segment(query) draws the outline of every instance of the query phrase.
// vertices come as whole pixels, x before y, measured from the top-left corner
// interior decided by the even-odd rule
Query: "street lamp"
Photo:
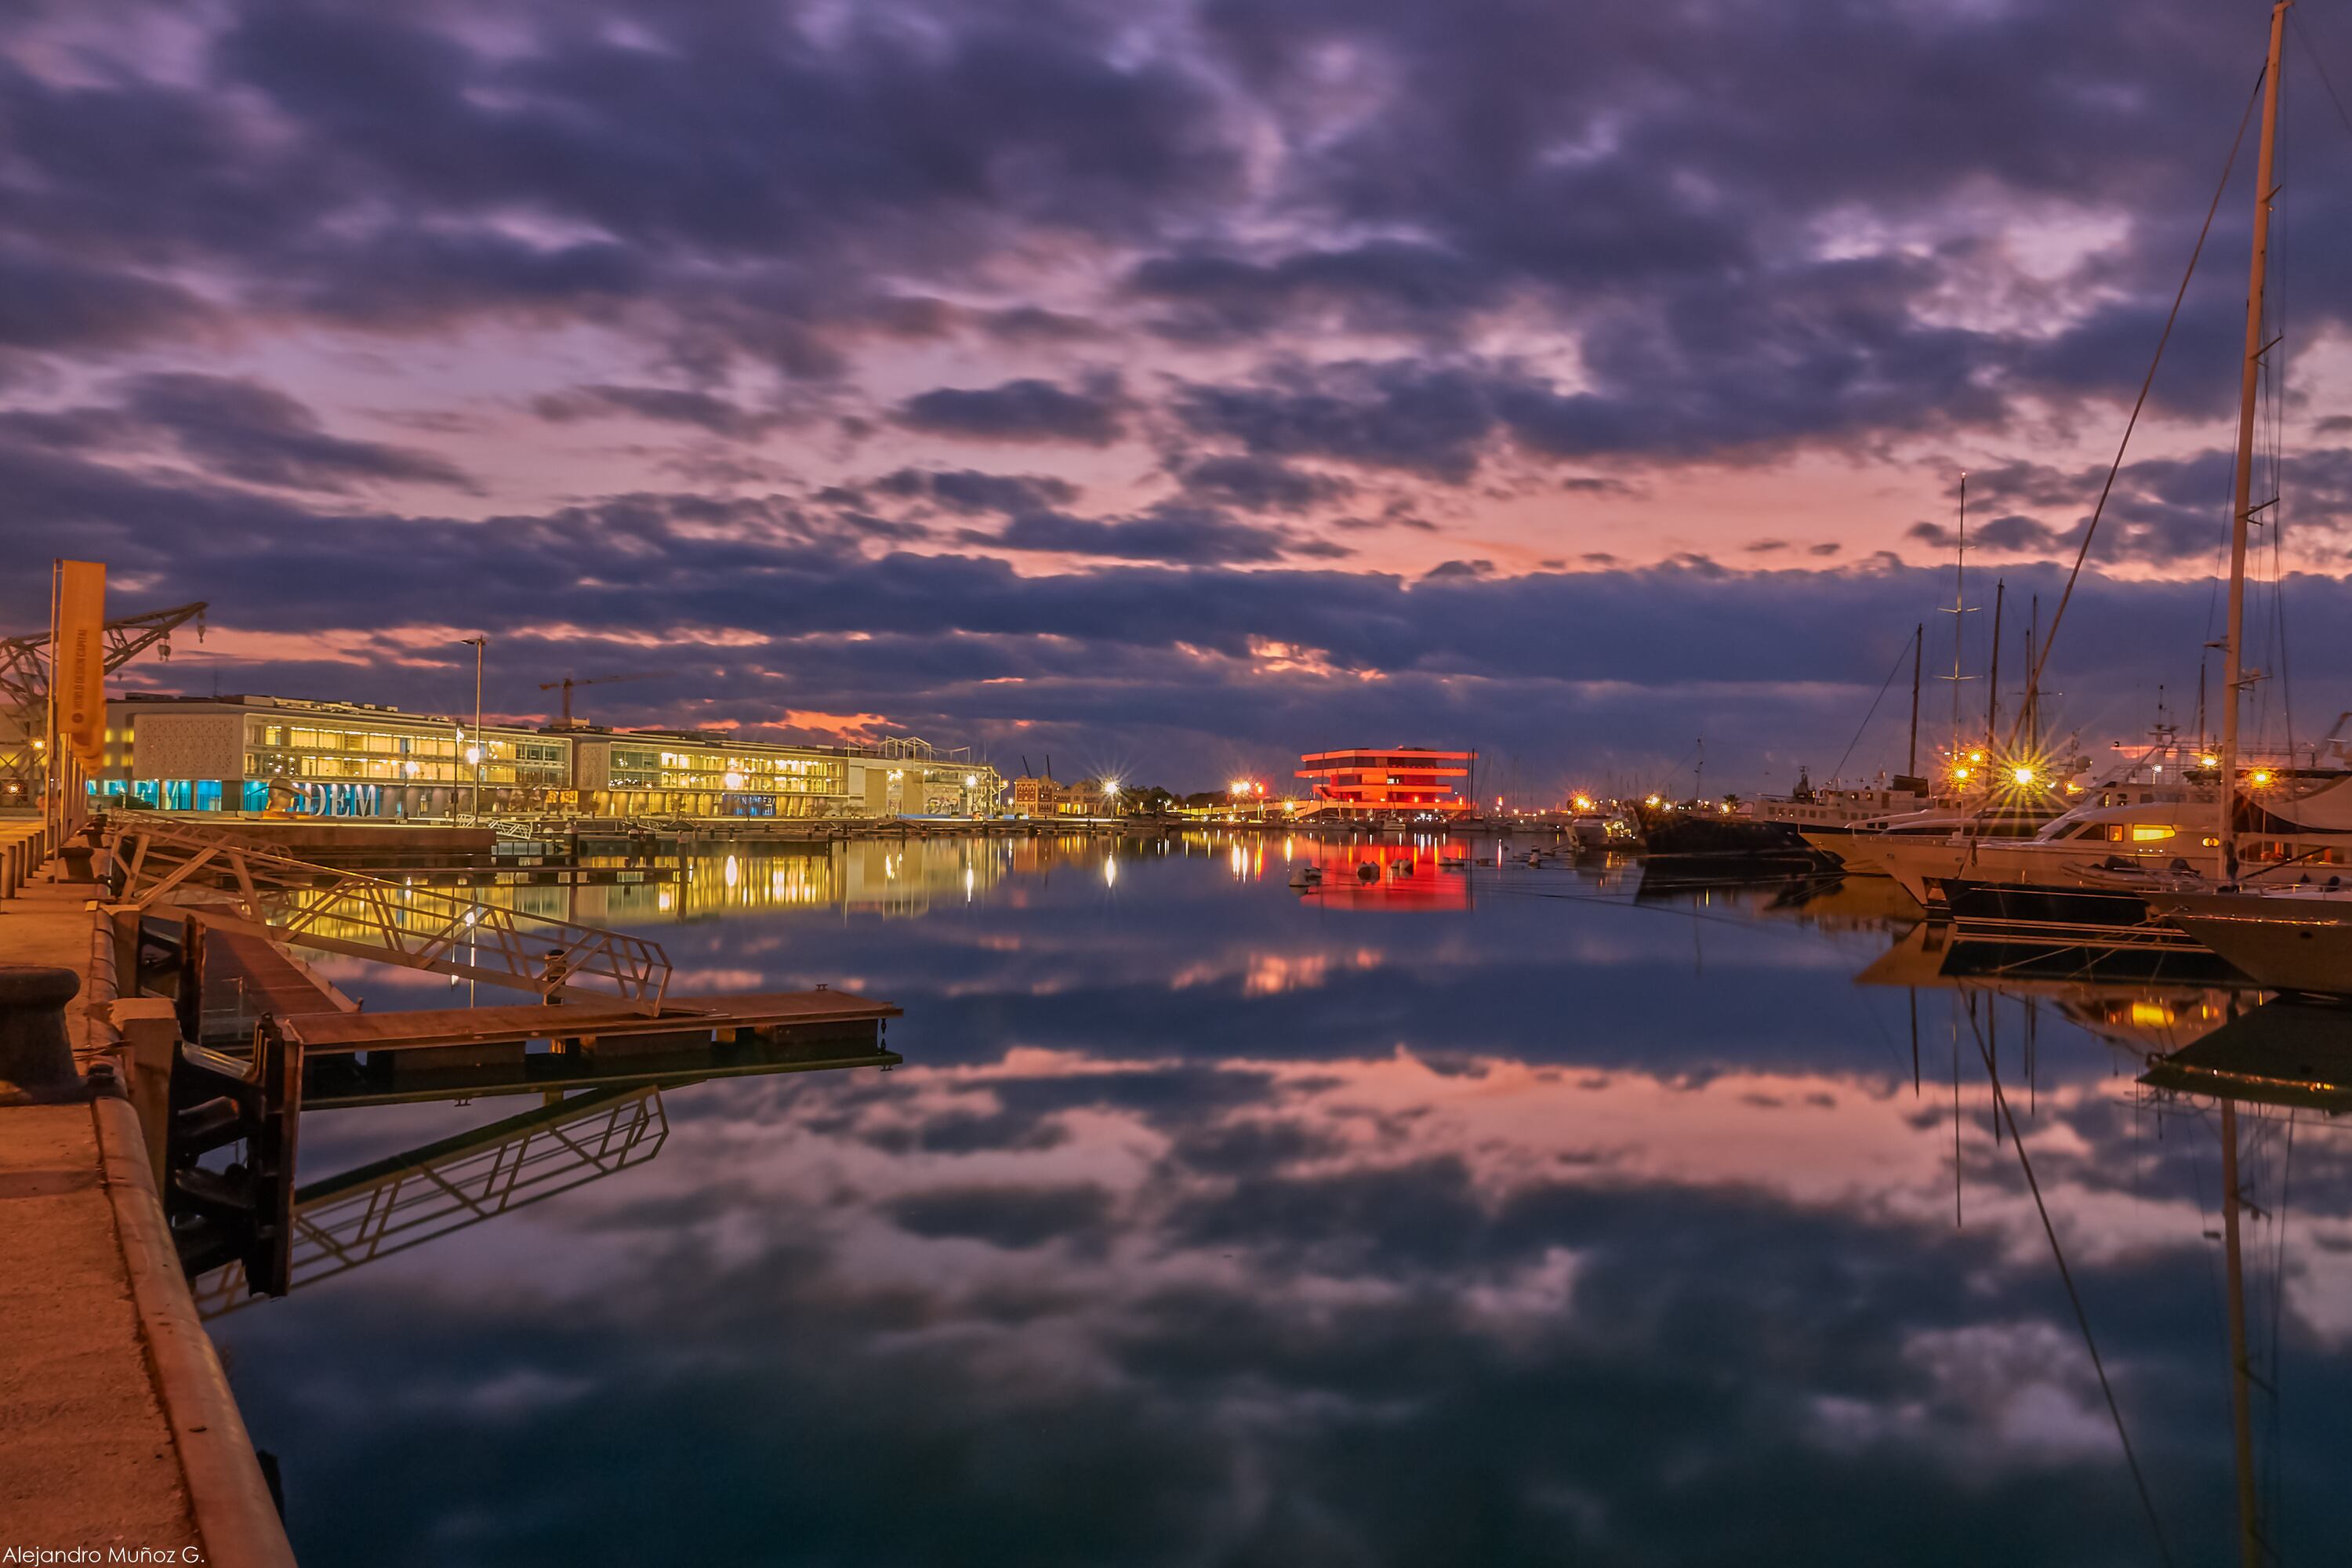
[[[483,665],[487,638],[486,634],[458,640],[460,646],[471,645],[477,649],[477,671],[475,702],[474,744],[467,749],[467,760],[472,765],[471,819],[478,825],[482,747],[480,743]]]

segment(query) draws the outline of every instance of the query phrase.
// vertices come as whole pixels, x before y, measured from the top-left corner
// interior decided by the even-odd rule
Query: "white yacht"
[[[1941,844],[1974,837],[2028,838],[2067,809],[2053,799],[2045,797],[2017,805],[1980,808],[1951,804],[1860,821],[1843,828],[1808,827],[1799,831],[1808,847],[1836,860],[1846,876],[1884,876],[1891,874],[1880,852],[1888,841],[1916,840]]]
[[[1952,882],[2027,888],[2114,889],[2118,868],[2176,870],[2184,876],[2206,876],[2218,862],[2218,804],[2211,784],[2127,786],[2099,792],[2100,802],[2066,813],[2029,838],[1966,837],[1885,839],[1876,856],[1887,873],[1923,903]],[[2294,799],[2280,798],[2289,781],[2257,768],[2247,773],[2235,841],[2242,876],[2263,878],[2294,866],[2311,872],[2352,866],[2352,773],[2329,772],[2300,780],[2317,786]],[[2137,797],[2107,805],[2119,795]]]
[[[2271,888],[2148,895],[2150,909],[2210,949],[2260,985],[2272,990],[2324,995],[2352,994],[2352,889],[2344,887],[2341,873],[2330,873],[2324,881]]]

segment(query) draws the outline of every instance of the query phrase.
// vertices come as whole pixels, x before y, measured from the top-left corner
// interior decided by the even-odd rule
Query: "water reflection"
[[[900,1003],[899,1071],[668,1088],[662,1157],[220,1321],[256,1439],[284,1457],[290,1525],[306,1563],[721,1561],[1147,1563],[2154,1561],[2158,1553],[2020,1157],[2027,1155],[2176,1562],[2220,1560],[2236,1531],[2213,1092],[2240,1091],[2252,1360],[2269,1388],[2256,1430],[2269,1535],[2287,1560],[2326,1557],[2352,1519],[2336,1398],[2352,1373],[2352,1188],[2328,1106],[2254,1094],[2243,1054],[2307,1084],[2338,1071],[2318,1047],[2281,1053],[2275,1004],[2230,990],[1951,974],[1909,916],[1858,888],[1698,889],[1639,900],[1636,870],[1467,843],[1206,835],[1105,841],[934,840],[740,858],[735,883],[699,860],[664,909],[654,888],[583,889],[664,942],[682,973],[779,989],[825,981]],[[448,1108],[405,1106],[305,1124],[304,1154],[322,1171],[451,1134]],[[1382,868],[1353,903],[1287,886],[1298,862]],[[2289,1021],[2322,1046],[2345,1037],[2331,1015]],[[1424,875],[1461,898],[1395,890]]]

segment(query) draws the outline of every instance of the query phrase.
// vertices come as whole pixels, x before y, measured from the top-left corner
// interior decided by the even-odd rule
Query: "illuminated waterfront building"
[[[247,696],[194,698],[139,694],[110,702],[105,758],[89,786],[93,795],[175,812],[259,813],[270,809],[322,816],[404,819],[458,816],[473,810],[478,776],[482,814],[648,819],[991,815],[1002,787],[994,769],[908,738],[863,748],[791,746],[703,731],[617,731],[591,727],[543,730],[486,723],[475,735],[465,719],[414,714],[377,705]]]
[[[1104,815],[1107,796],[1101,781],[1090,777],[1065,786],[1048,775],[1024,775],[1013,781],[1013,808],[1016,815],[1036,817],[1063,816],[1091,816]]]
[[[1314,799],[1327,807],[1376,814],[1402,813],[1463,814],[1470,809],[1470,800],[1455,792],[1455,780],[1467,782],[1476,752],[1395,746],[1388,749],[1351,749],[1303,755],[1297,777],[1310,781]]]

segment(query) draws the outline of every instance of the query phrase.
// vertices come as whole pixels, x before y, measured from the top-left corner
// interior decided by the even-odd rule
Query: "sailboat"
[[[2265,336],[2265,287],[2274,197],[2281,45],[2288,0],[2275,0],[2264,76],[2236,440],[2220,741],[2192,769],[2177,770],[2169,797],[2069,813],[2028,839],[1887,843],[1877,853],[1886,869],[1966,939],[1973,926],[2012,942],[2040,940],[2063,946],[2095,945],[2105,932],[2132,944],[2201,946],[2190,923],[2169,913],[2186,897],[2229,900],[2234,919],[2259,924],[2273,907],[2285,919],[2309,908],[2312,881],[2352,874],[2352,771],[2250,764],[2241,735],[2241,696],[2257,676],[2245,668],[2245,596],[2249,533],[2257,514],[2271,504],[2252,500],[2258,398],[2271,342]],[[2267,884],[2295,882],[2291,908],[2270,905]],[[2352,992],[2352,969],[2340,988]]]

